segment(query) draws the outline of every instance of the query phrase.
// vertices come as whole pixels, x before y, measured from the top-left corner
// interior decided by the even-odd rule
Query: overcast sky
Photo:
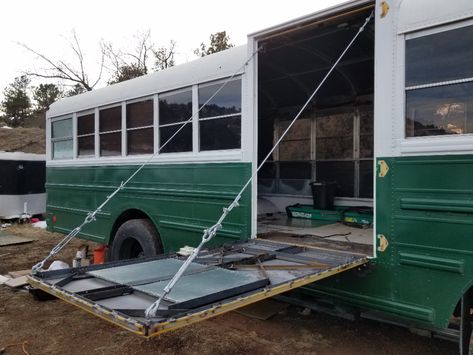
[[[342,0],[294,0],[252,1],[242,0],[236,1],[208,0],[190,1],[174,0],[168,1],[124,0],[84,0],[72,2],[61,0],[15,0],[2,2],[0,16],[0,46],[1,50],[0,83],[0,98],[4,88],[25,70],[44,68],[44,63],[16,43],[21,42],[50,57],[64,60],[73,63],[74,58],[68,45],[73,30],[77,32],[85,56],[88,72],[95,73],[98,67],[100,49],[99,42],[103,39],[113,42],[117,47],[125,47],[131,44],[134,35],[151,29],[152,41],[158,45],[165,45],[172,39],[176,41],[177,65],[197,58],[192,52],[202,42],[208,42],[209,34],[225,30],[235,45],[246,43],[246,34],[290,20],[342,2]]]

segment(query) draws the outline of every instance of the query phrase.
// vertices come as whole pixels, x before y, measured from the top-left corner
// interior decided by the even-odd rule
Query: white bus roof
[[[242,67],[247,58],[246,44],[223,51],[197,59],[193,61],[150,74],[71,97],[65,98],[58,101],[51,105],[47,115],[49,117],[55,117],[133,99],[143,97],[176,89],[233,75],[240,68],[243,73]]]

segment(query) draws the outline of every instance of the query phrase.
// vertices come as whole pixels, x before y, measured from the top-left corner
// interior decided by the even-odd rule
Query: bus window
[[[406,137],[461,134],[473,133],[473,114],[471,109],[473,105],[473,48],[470,43],[473,36],[473,25],[413,38],[406,40],[406,69],[405,73],[406,89]]]
[[[241,145],[241,80],[237,79],[229,82],[202,108],[199,114],[200,150],[203,151],[212,150],[239,149]],[[199,86],[199,107],[202,107],[222,85],[222,83],[211,85]]]
[[[95,153],[95,146],[94,142],[95,130],[95,117],[94,113],[89,113],[91,114],[78,115],[77,120],[77,126],[78,148],[78,156],[93,156]]]
[[[160,95],[159,100],[159,118],[160,150],[162,153],[173,152],[183,152],[192,151],[192,122],[187,123],[174,137],[173,136],[192,116],[192,91],[189,89],[184,91],[168,93]],[[163,146],[172,136],[173,138],[164,146]]]
[[[127,145],[127,151],[129,155],[138,154],[148,154],[153,153],[153,108],[153,99],[148,99],[148,100],[127,104],[126,109]]]
[[[52,122],[52,159],[69,159],[73,157],[72,119],[73,118],[67,118],[65,119],[57,120]]]
[[[112,108],[104,109],[100,110],[99,117],[100,143],[100,156],[114,156],[121,155],[121,106],[117,106]]]

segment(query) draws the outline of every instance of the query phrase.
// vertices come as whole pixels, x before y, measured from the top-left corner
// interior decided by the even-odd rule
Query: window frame
[[[96,156],[97,147],[96,145],[96,141],[95,137],[97,129],[96,124],[97,122],[95,109],[90,109],[88,110],[80,111],[75,114],[76,116],[76,152],[75,156],[79,159],[83,159],[92,158]],[[84,134],[79,134],[78,128],[79,126],[79,121],[80,117],[84,116],[88,116],[86,115],[93,115],[94,117],[94,129],[92,133]],[[91,135],[94,139],[94,153],[86,155],[80,155],[79,152],[79,138],[87,137],[91,137]]]
[[[467,77],[459,79],[449,80],[416,85],[406,86],[406,44],[408,40],[424,37],[466,27],[473,26],[473,19],[462,21],[455,23],[443,24],[430,28],[417,30],[413,32],[407,33],[402,36],[402,46],[399,51],[403,59],[402,65],[399,69],[402,76],[402,81],[401,85],[402,89],[402,132],[401,153],[417,152],[419,148],[429,153],[427,146],[432,140],[443,140],[452,142],[459,141],[458,144],[464,144],[463,141],[466,140],[470,141],[473,136],[473,132],[468,133],[422,136],[407,136],[407,92],[411,91],[445,86],[473,82],[473,77]],[[435,149],[447,150],[446,146]]]
[[[156,134],[159,133],[156,129],[156,111],[155,96],[153,95],[138,98],[124,101],[124,105],[125,109],[124,111],[125,119],[124,117],[125,133],[125,144],[126,156],[139,156],[141,155],[146,156],[156,154]],[[127,106],[130,104],[134,104],[146,101],[151,101],[152,111],[152,117],[150,125],[135,127],[128,127],[128,115]],[[139,130],[150,129],[150,127],[153,131],[153,135],[152,148],[150,153],[146,153],[130,154],[128,144],[128,132],[133,131]],[[122,114],[123,117],[123,111]]]
[[[51,160],[69,160],[74,158],[74,142],[75,138],[74,125],[74,118],[75,114],[70,114],[51,118],[50,124],[51,134],[50,132],[51,137],[50,142],[51,140]],[[71,141],[72,147],[71,156],[67,157],[55,158],[54,153],[54,144],[58,142],[62,142],[64,141]],[[53,127],[56,122],[64,121],[66,120],[71,120],[71,136],[54,137],[54,129]]]
[[[124,101],[118,102],[109,105],[101,106],[97,106],[98,123],[98,127],[96,127],[98,134],[98,148],[97,146],[98,154],[98,158],[104,159],[111,159],[123,156],[124,144],[124,140],[123,138],[124,134],[123,130],[124,122],[123,124],[124,116],[123,107]],[[121,111],[120,124],[120,128],[118,129],[107,131],[102,132],[100,129],[100,111],[115,108],[119,106]],[[113,134],[120,133],[120,144],[121,146],[120,153],[115,155],[101,155],[101,143],[102,141],[101,136],[109,134]]]
[[[157,94],[157,112],[158,120],[156,129],[157,141],[157,151],[159,155],[174,155],[191,154],[195,153],[194,150],[194,127],[193,122],[196,117],[195,107],[194,92],[194,87],[197,85],[189,85],[184,87],[178,88],[174,90],[170,90],[163,92]],[[171,96],[177,94],[183,93],[186,92],[190,92],[191,96],[191,116],[186,119],[182,121],[163,124],[161,124],[160,105],[160,100],[164,99],[168,96]],[[178,126],[178,125],[182,126],[187,125],[191,126],[191,150],[172,152],[164,152],[160,150],[162,149],[161,144],[161,127],[165,127]]]
[[[53,143],[51,139],[52,129],[51,122],[72,117],[73,123],[73,155],[69,158],[62,158],[78,164],[94,164],[102,161],[106,164],[114,163],[123,164],[127,162],[141,162],[151,155],[156,157],[156,162],[167,162],[180,163],[217,161],[228,162],[242,161],[245,151],[241,148],[252,133],[248,131],[249,125],[243,114],[247,111],[245,98],[243,93],[247,84],[244,74],[235,75],[235,80],[241,80],[241,112],[234,115],[241,115],[240,133],[241,137],[241,147],[233,149],[199,151],[199,143],[198,90],[199,86],[221,84],[230,77],[217,77],[212,80],[207,80],[161,91],[156,90],[140,96],[131,96],[112,102],[106,102],[92,106],[85,107],[57,116],[47,117],[49,123],[47,127],[47,152],[49,161],[56,165],[52,159],[53,151]],[[159,115],[159,100],[169,95],[181,92],[190,92],[192,100],[192,118],[189,122],[192,139],[192,149],[180,152],[160,152],[160,128],[175,125],[182,125],[188,120],[169,124],[161,125]],[[149,100],[153,100],[153,125],[127,128],[126,108],[128,104]],[[94,114],[94,154],[78,156],[78,139],[86,135],[78,135],[78,116],[89,114]],[[128,154],[128,140],[127,134],[130,130],[147,129],[153,129],[153,153]],[[121,106],[122,115],[120,129],[112,130],[100,132],[100,111]],[[107,156],[101,155],[101,137],[112,133],[121,133],[121,154]]]
[[[275,173],[274,181],[275,179],[275,191],[267,193],[281,193],[280,186],[282,180],[306,180],[307,182],[319,179],[317,165],[320,163],[349,163],[353,164],[353,174],[349,176],[353,177],[353,194],[348,196],[335,196],[339,199],[343,199],[364,201],[373,200],[374,196],[374,190],[372,197],[366,196],[365,192],[362,188],[362,165],[369,163],[372,165],[375,159],[374,142],[372,142],[373,146],[373,156],[361,156],[361,136],[363,135],[360,123],[363,115],[370,115],[374,124],[374,107],[370,104],[358,104],[354,105],[344,106],[342,110],[338,108],[334,110],[330,108],[318,110],[316,114],[300,117],[310,121],[310,133],[309,137],[310,149],[310,156],[308,159],[296,160],[285,160],[281,159],[281,144],[274,150],[272,158],[267,162],[274,165]],[[349,115],[352,127],[350,136],[353,140],[353,146],[351,150],[351,156],[343,158],[317,158],[317,143],[318,139],[327,137],[318,137],[317,121],[321,118],[335,114]],[[311,176],[306,179],[292,179],[281,177],[281,164],[289,163],[294,162],[310,164],[311,168]],[[284,123],[289,121],[277,118],[274,124],[274,141],[279,139],[284,130]],[[300,139],[291,139],[288,141],[296,141]],[[310,196],[309,192],[306,196]],[[283,140],[281,143],[287,141]]]
[[[243,143],[243,117],[244,105],[243,100],[244,94],[244,90],[243,75],[237,75],[230,80],[229,77],[196,84],[197,110],[198,113],[196,118],[197,124],[197,135],[198,139],[197,144],[197,152],[202,154],[215,152],[240,151]],[[228,80],[228,82],[240,80],[240,112],[238,113],[205,117],[200,117],[199,89],[211,86],[217,85],[221,85]],[[200,122],[228,118],[237,117],[238,115],[240,118],[240,146],[235,148],[221,149],[215,149],[201,150],[201,127]]]

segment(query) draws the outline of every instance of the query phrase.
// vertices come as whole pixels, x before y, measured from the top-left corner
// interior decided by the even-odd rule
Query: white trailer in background
[[[46,209],[45,174],[45,155],[19,152],[0,152],[0,219],[28,218],[34,215],[45,213]]]

